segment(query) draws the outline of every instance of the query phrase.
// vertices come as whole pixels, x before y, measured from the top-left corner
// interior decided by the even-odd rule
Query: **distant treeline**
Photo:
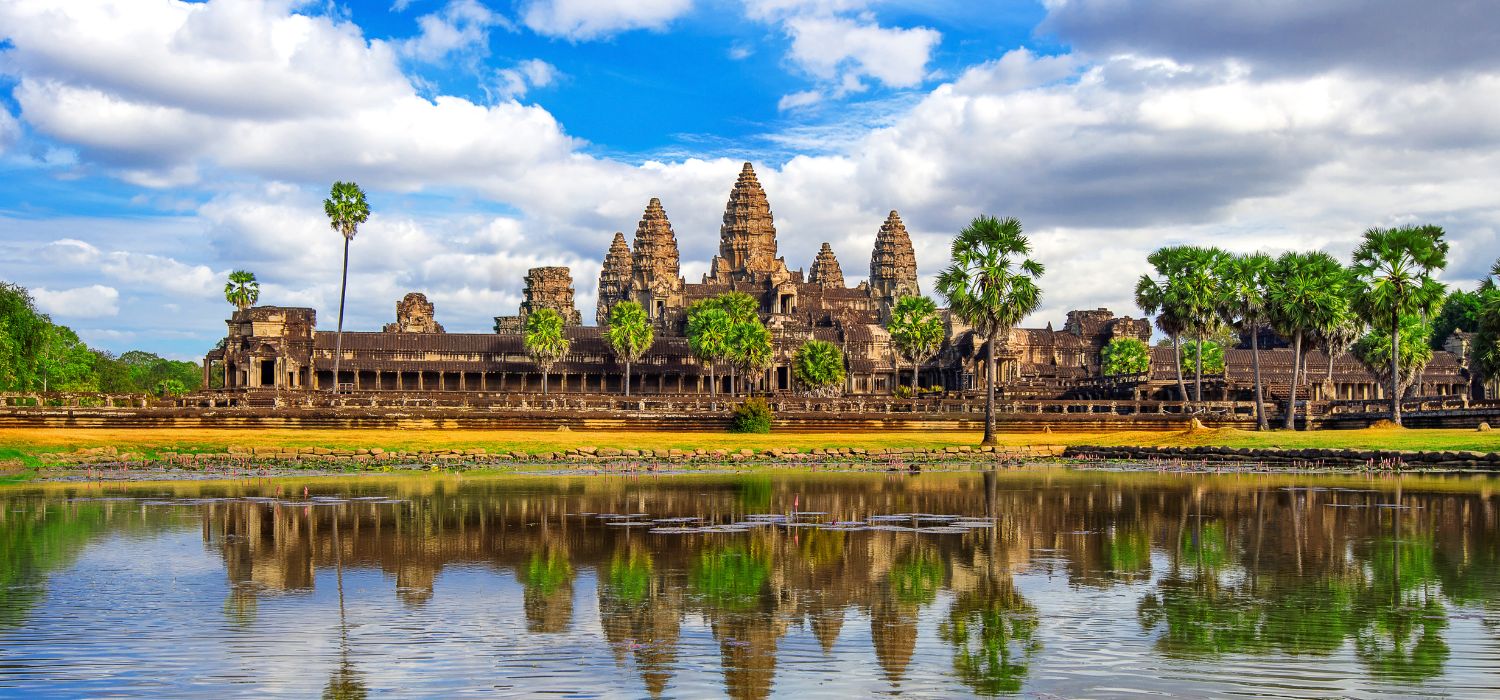
[[[38,311],[28,291],[19,285],[0,281],[0,391],[64,391],[124,393],[179,394],[198,389],[202,383],[201,368],[197,363],[170,360],[145,351],[130,351],[118,356],[88,347],[70,327],[54,323],[49,316]]]

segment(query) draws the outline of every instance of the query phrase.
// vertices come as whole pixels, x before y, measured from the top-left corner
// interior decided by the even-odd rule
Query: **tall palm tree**
[[[523,342],[527,353],[541,369],[544,395],[548,394],[548,376],[553,365],[569,351],[571,343],[564,333],[564,323],[562,317],[554,309],[544,307],[528,314],[525,321]]]
[[[225,287],[225,297],[227,301],[235,306],[237,310],[242,311],[252,306],[258,301],[259,289],[258,282],[254,273],[243,270],[234,270],[229,275]]]
[[[1179,276],[1178,271],[1183,264],[1182,246],[1160,248],[1148,256],[1148,261],[1153,267],[1158,277],[1154,279],[1147,275],[1142,275],[1137,282],[1134,295],[1136,303],[1147,316],[1155,316],[1155,324],[1172,342],[1174,365],[1180,400],[1186,404],[1189,400],[1181,363],[1181,335],[1189,329],[1189,320],[1183,311],[1176,289],[1172,287],[1172,280]]]
[[[333,390],[337,392],[339,381],[339,369],[342,352],[342,329],[344,316],[347,281],[349,244],[355,236],[359,225],[367,221],[370,212],[364,192],[356,183],[338,181],[333,184],[329,198],[324,201],[324,210],[329,219],[331,228],[342,236],[344,241],[340,299],[333,370]]]
[[[743,372],[743,380],[750,383],[749,390],[753,390],[755,377],[762,375],[773,363],[774,358],[771,334],[758,319],[754,318],[747,321],[733,324],[727,337],[728,355],[734,365]]]
[[[898,356],[911,364],[913,369],[912,401],[915,406],[918,386],[918,373],[920,366],[935,355],[944,337],[944,328],[935,303],[930,298],[923,296],[902,296],[894,306],[886,328]],[[899,386],[899,370],[897,383]]]
[[[1497,259],[1487,276],[1483,279],[1477,292],[1479,298],[1480,308],[1473,353],[1482,375],[1493,376],[1500,373],[1500,259]]]
[[[1045,273],[1044,266],[1029,257],[1031,249],[1028,239],[1023,235],[1021,223],[1015,218],[1000,219],[981,214],[959,233],[952,244],[951,263],[938,277],[937,289],[947,300],[952,312],[971,326],[986,339],[986,411],[984,445],[995,445],[995,346],[1008,331],[1039,306],[1042,294],[1036,281]]]
[[[606,336],[607,343],[615,354],[625,365],[623,388],[625,396],[630,396],[631,365],[642,357],[649,349],[654,341],[654,329],[644,310],[639,303],[632,301],[621,301],[611,308],[608,314]]]
[[[1322,252],[1288,252],[1280,256],[1272,266],[1268,277],[1276,282],[1269,289],[1269,318],[1278,332],[1293,339],[1293,368],[1284,428],[1295,429],[1296,400],[1305,339],[1328,330],[1339,321],[1341,297],[1347,293],[1348,273],[1332,256]]]
[[[1222,297],[1222,268],[1228,254],[1216,247],[1182,246],[1178,254],[1182,258],[1169,282],[1188,328],[1194,334],[1195,350],[1195,370],[1194,401],[1202,403],[1203,345],[1205,337],[1218,330],[1221,320],[1218,312]]]
[[[1226,324],[1249,335],[1251,341],[1254,397],[1258,430],[1264,431],[1270,428],[1264,408],[1262,376],[1260,366],[1259,333],[1267,324],[1268,285],[1267,274],[1273,262],[1269,256],[1262,253],[1229,256],[1222,269],[1223,278],[1221,316]]]
[[[711,380],[711,395],[717,396],[717,386],[716,365],[728,355],[728,336],[733,325],[730,316],[721,308],[715,305],[700,305],[689,311],[686,331],[689,348],[694,356],[709,368]]]
[[[1401,398],[1399,388],[1399,350],[1401,317],[1405,315],[1430,316],[1441,302],[1445,288],[1433,275],[1446,267],[1449,247],[1441,227],[1429,225],[1385,229],[1373,228],[1364,233],[1364,240],[1354,253],[1355,273],[1363,284],[1357,306],[1362,318],[1372,325],[1386,324],[1391,336],[1391,421],[1397,425],[1401,424]]]

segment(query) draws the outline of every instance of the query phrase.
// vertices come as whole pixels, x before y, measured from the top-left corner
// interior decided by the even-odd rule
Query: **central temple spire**
[[[776,229],[766,194],[760,184],[752,165],[747,162],[743,166],[726,206],[721,229],[720,254],[714,259],[711,276],[721,282],[733,279],[764,279],[786,275],[785,261],[777,257]]]

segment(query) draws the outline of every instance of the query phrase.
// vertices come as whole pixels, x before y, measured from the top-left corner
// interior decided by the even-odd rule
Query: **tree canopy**
[[[554,310],[549,308],[540,308],[528,314],[525,321],[523,343],[528,355],[541,369],[543,381],[543,394],[547,392],[548,382],[547,378],[553,365],[569,351],[571,343],[564,333],[564,325],[562,317]]]
[[[244,310],[255,305],[259,296],[259,285],[254,273],[243,270],[234,270],[229,275],[225,287],[225,299],[239,310]]]
[[[813,393],[823,395],[837,394],[842,390],[846,372],[843,352],[833,343],[820,340],[809,340],[798,349],[793,358],[793,368],[796,378]]]
[[[630,382],[630,365],[638,361],[650,348],[654,341],[654,330],[650,323],[644,310],[639,303],[632,301],[621,301],[613,306],[608,313],[607,326],[605,332],[606,340],[612,351],[626,366],[624,381],[624,392],[628,397]]]
[[[1107,376],[1148,373],[1150,366],[1150,348],[1142,341],[1135,338],[1115,338],[1101,349],[1101,372]]]

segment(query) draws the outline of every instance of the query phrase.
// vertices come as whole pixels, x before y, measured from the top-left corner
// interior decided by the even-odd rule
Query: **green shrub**
[[[907,399],[913,395],[913,387],[906,385],[900,385],[896,387],[895,394],[896,398]]]
[[[730,429],[732,433],[770,433],[773,416],[773,411],[767,402],[761,398],[750,398],[736,407],[733,412]]]

